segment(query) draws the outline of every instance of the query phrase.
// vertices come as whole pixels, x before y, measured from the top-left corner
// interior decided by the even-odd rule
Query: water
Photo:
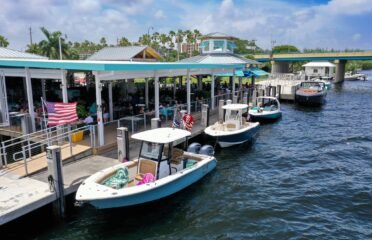
[[[327,96],[327,104],[320,108],[304,108],[289,104],[282,104],[283,116],[282,121],[269,125],[263,125],[254,144],[219,150],[216,155],[219,161],[216,170],[197,183],[183,191],[161,201],[139,207],[101,211],[89,207],[75,208],[65,221],[58,223],[46,220],[44,216],[22,225],[25,230],[11,233],[13,226],[6,230],[9,238],[64,239],[372,239],[372,81],[364,82],[346,82],[341,86],[334,86]],[[17,223],[18,229],[21,224]]]

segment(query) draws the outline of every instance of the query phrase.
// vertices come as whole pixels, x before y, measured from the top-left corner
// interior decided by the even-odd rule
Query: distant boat
[[[255,122],[255,121],[262,122],[270,122],[278,120],[282,115],[282,113],[280,107],[280,103],[277,98],[268,96],[260,96],[262,97],[257,97],[257,102],[261,105],[256,107],[252,107],[249,111],[250,121]]]
[[[208,153],[214,152],[212,146],[208,146],[202,147],[198,153],[192,152],[187,152],[177,148],[173,148],[173,143],[190,136],[190,132],[185,130],[170,128],[157,128],[132,135],[132,138],[141,141],[141,145],[139,157],[135,160],[119,164],[100,171],[87,178],[80,186],[76,194],[76,200],[80,202],[86,202],[100,209],[130,206],[157,200],[177,192],[187,187],[202,178],[216,167],[217,160]]]
[[[323,82],[319,81],[303,81],[305,82],[301,82],[300,88],[296,91],[295,98],[296,103],[300,104],[301,105],[309,105],[314,106],[319,105],[317,106],[324,104],[326,97],[327,93],[325,84]]]
[[[367,76],[366,74],[358,73],[353,74],[350,72],[346,72],[344,78],[344,80],[350,81],[363,80],[363,81],[367,80]]]
[[[321,77],[319,78],[315,78],[310,80],[310,81],[314,81],[323,82],[325,84],[325,88],[326,90],[330,90],[332,86],[332,82],[331,84],[330,79],[333,79],[329,77]]]
[[[247,111],[249,105],[245,104],[228,104],[221,107],[226,110],[225,120],[220,122],[216,122],[215,124],[208,127],[204,130],[206,134],[217,138],[217,142],[222,148],[244,143],[249,140],[257,133],[259,126],[259,122],[247,122],[246,118],[242,117],[243,110]]]

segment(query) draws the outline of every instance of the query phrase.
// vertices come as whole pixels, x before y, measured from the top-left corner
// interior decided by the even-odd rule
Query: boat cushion
[[[149,183],[155,181],[155,178],[153,174],[149,173],[145,173],[142,177],[140,181],[136,184],[139,185],[141,185],[147,183]]]
[[[129,179],[128,174],[128,168],[126,167],[120,167],[116,172],[116,174],[106,179],[102,182],[103,185],[114,188],[115,189],[120,189],[124,187],[128,182]]]

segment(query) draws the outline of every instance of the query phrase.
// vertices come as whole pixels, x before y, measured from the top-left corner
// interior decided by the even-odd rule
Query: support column
[[[271,61],[272,67],[271,72],[272,74],[279,73],[288,73],[289,71],[289,63],[287,62],[281,62]]]
[[[191,92],[190,77],[190,72],[188,68],[187,73],[187,113],[190,114],[191,112]]]
[[[109,109],[110,121],[113,121],[113,100],[112,85],[112,81],[109,81],[108,87],[109,103]]]
[[[202,90],[202,77],[203,76],[199,75],[197,77],[198,84],[197,82],[197,88],[198,90]]]
[[[343,82],[344,80],[345,72],[345,68],[346,60],[337,60],[335,61],[336,67],[336,71],[334,83],[336,83]]]
[[[234,99],[235,95],[235,69],[233,70],[232,81],[232,99]]]
[[[35,122],[35,115],[33,99],[32,85],[31,80],[31,76],[29,68],[25,68],[26,83],[27,95],[28,106],[31,123],[32,132],[34,132],[36,131]]]
[[[173,100],[177,99],[176,98],[176,79],[177,78],[173,77]]]
[[[211,105],[212,111],[215,107],[215,101],[214,97],[215,93],[214,90],[215,92],[215,76],[216,75],[212,74],[211,79]]]
[[[145,78],[145,101],[146,109],[148,112],[149,108],[149,86],[148,84],[149,78]]]
[[[100,81],[99,76],[97,71],[94,72],[95,78],[96,96],[97,114],[97,122],[98,134],[99,146],[103,146],[104,144],[104,128],[102,116],[102,101],[101,97],[102,85]]]
[[[62,85],[61,83],[62,93],[63,101],[64,103],[68,103],[68,98],[67,87],[66,74],[66,70],[62,69],[61,70],[61,79]]]
[[[239,91],[243,90],[242,89],[242,77],[239,77]]]
[[[160,106],[159,101],[159,78],[155,72],[155,79],[154,83],[155,93],[155,118],[160,118],[159,109],[159,104]]]
[[[41,83],[42,95],[43,99],[46,100],[46,80],[45,79],[41,79]]]

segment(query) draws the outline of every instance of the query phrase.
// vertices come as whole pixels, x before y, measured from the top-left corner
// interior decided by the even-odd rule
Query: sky
[[[39,27],[45,27],[50,31],[60,31],[67,35],[67,40],[72,42],[86,40],[98,42],[101,37],[105,37],[109,44],[116,44],[117,38],[126,37],[132,42],[137,41],[140,35],[151,32],[167,33],[171,30],[199,29],[204,35],[213,32],[220,32],[235,36],[242,39],[255,40],[257,45],[267,49],[271,48],[271,42],[275,40],[275,45],[289,44],[294,45],[301,49],[306,48],[330,48],[342,50],[346,48],[372,50],[372,0],[22,0],[1,0],[0,15],[0,35],[6,37],[10,43],[9,48],[19,50],[25,50],[30,41],[28,28],[32,28],[33,42],[38,42],[44,39]]]

